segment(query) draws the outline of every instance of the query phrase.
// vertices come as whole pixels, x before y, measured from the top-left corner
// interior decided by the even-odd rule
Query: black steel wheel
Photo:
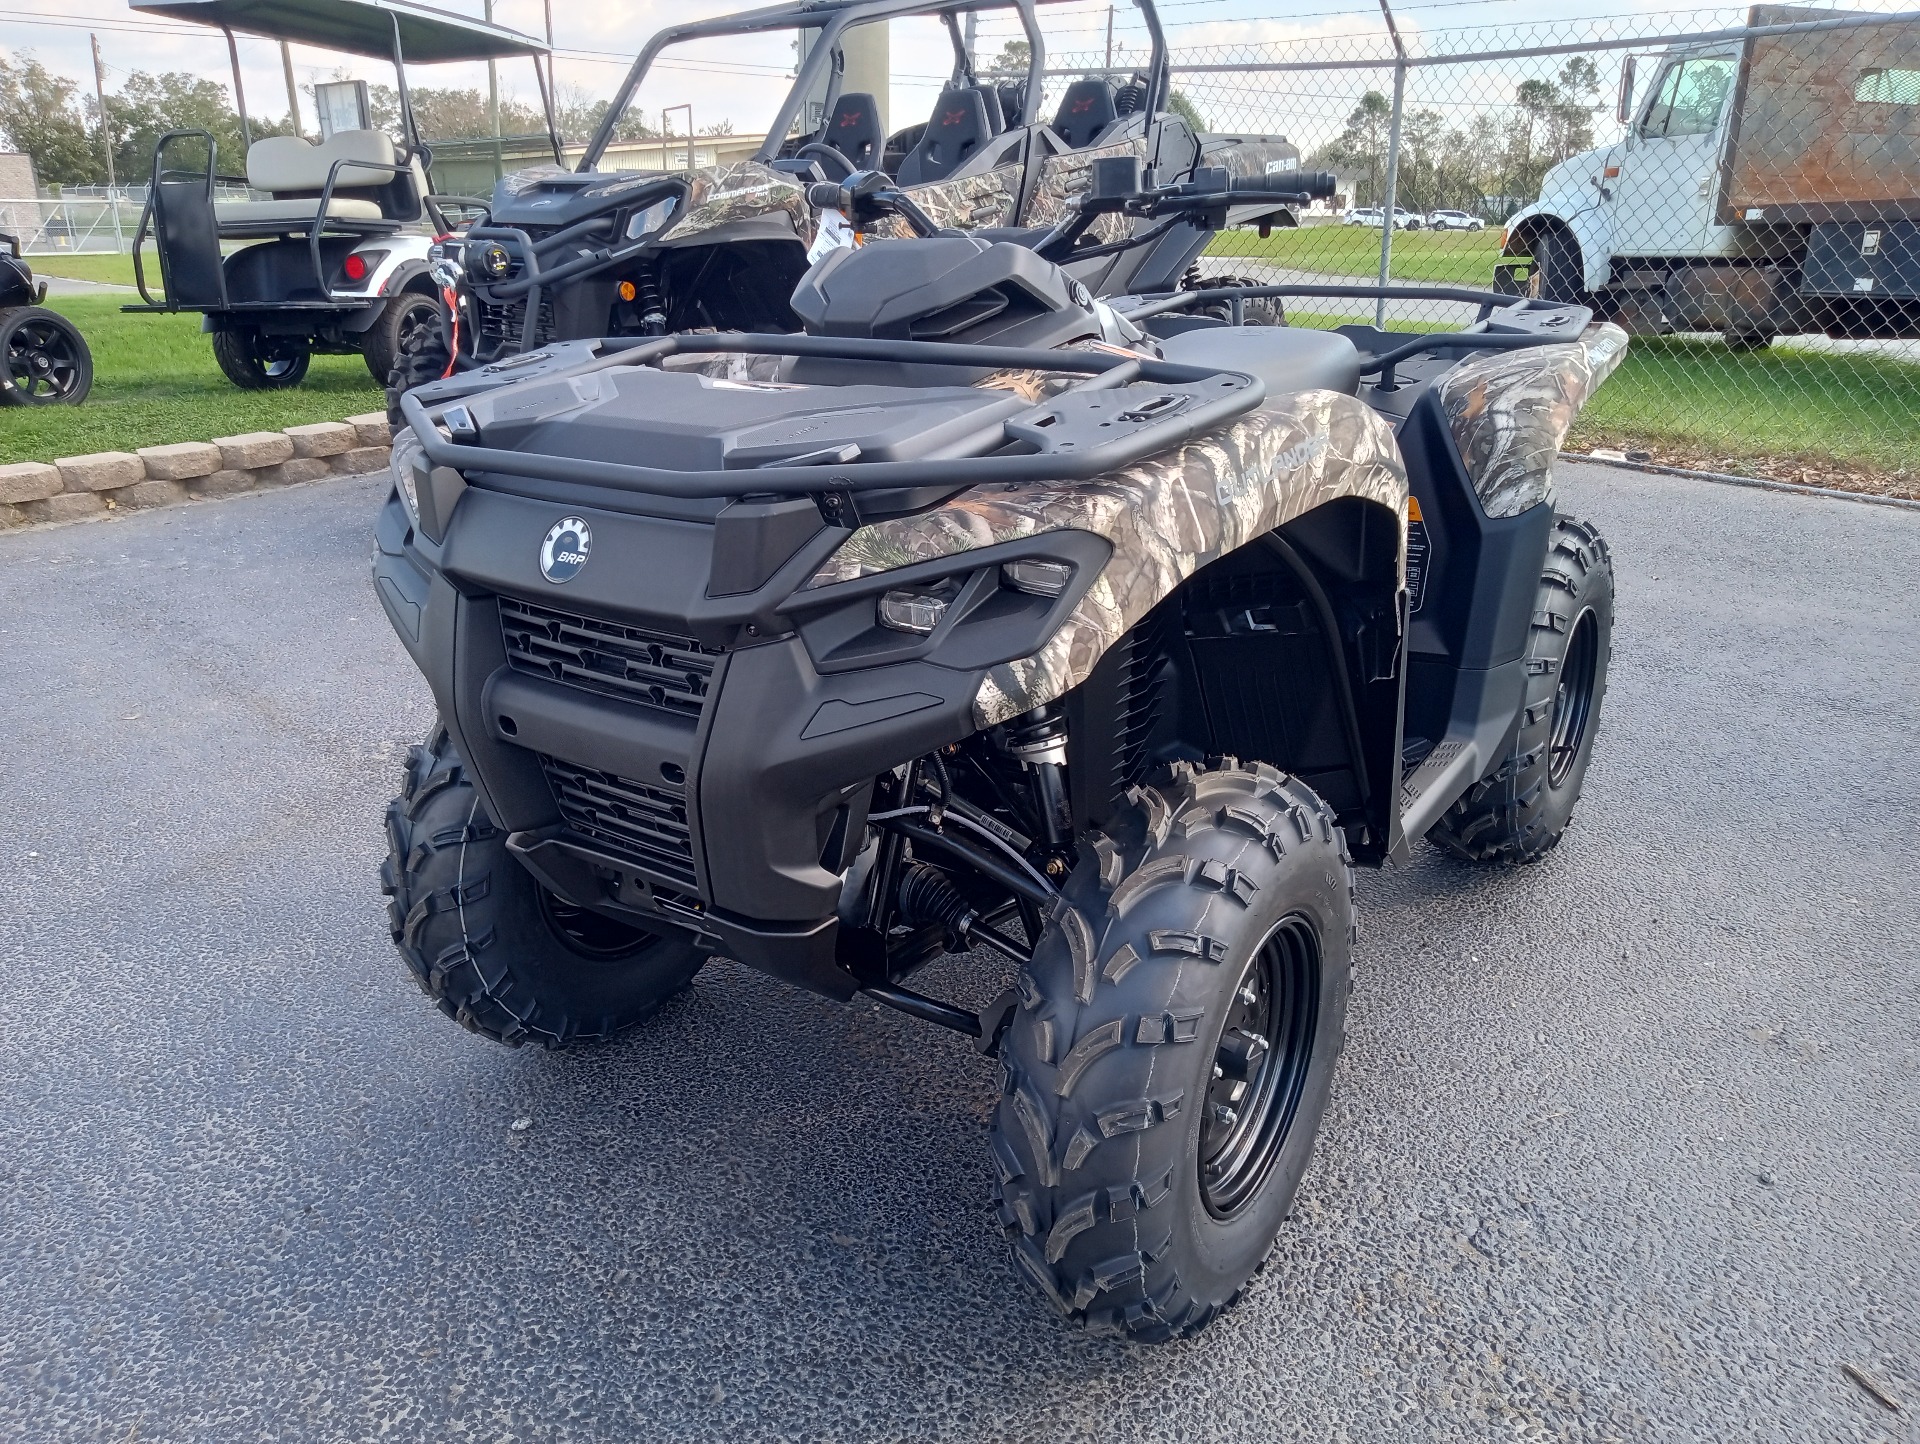
[[[1104,832],[1088,837],[1021,982],[1022,1000],[1002,1041],[1003,1089],[992,1126],[998,1212],[1019,1268],[1070,1322],[1089,1331],[1152,1343],[1192,1335],[1236,1301],[1273,1247],[1309,1163],[1343,1040],[1353,932],[1352,878],[1344,840],[1328,807],[1305,785],[1266,766],[1225,761],[1207,770],[1177,763],[1131,794]]]
[[[381,871],[391,934],[409,970],[440,1011],[469,1030],[511,1046],[534,1043],[551,1049],[610,1037],[647,1019],[668,998],[688,985],[708,956],[679,932],[659,933],[570,903],[547,890],[507,851],[504,832],[491,822],[449,734],[442,728],[409,755],[405,786],[387,810],[389,856]]]
[[[0,312],[0,405],[21,406],[77,405],[87,397],[93,381],[93,362],[89,348],[77,329],[64,316],[41,307],[31,306]]]
[[[1610,658],[1614,602],[1613,568],[1605,541],[1593,526],[1565,517],[1556,519],[1534,609],[1526,656],[1527,688],[1515,740],[1508,754],[1448,810],[1429,833],[1429,839],[1460,858],[1481,863],[1532,863],[1557,845],[1571,819],[1594,748]]]
[[[1255,951],[1234,991],[1215,1056],[1214,1076],[1206,1095],[1198,1150],[1202,1201],[1216,1218],[1231,1218],[1263,1185],[1292,1129],[1312,1061],[1320,981],[1320,941],[1312,919],[1296,912],[1285,917]]]
[[[236,386],[246,390],[284,389],[297,385],[306,377],[311,361],[311,345],[305,338],[268,336],[253,327],[215,332],[211,339],[216,361],[225,376]]]

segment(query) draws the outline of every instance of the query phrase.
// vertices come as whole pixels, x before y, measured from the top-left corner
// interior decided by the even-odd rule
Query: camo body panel
[[[1024,165],[1017,163],[975,174],[901,188],[938,226],[962,229],[1010,224],[1024,175]],[[908,238],[915,234],[901,217],[887,217],[888,226],[871,230],[869,234]]]
[[[1331,500],[1358,496],[1392,509],[1404,525],[1409,484],[1389,423],[1355,398],[1325,389],[1276,397],[1240,420],[1097,482],[1028,484],[970,491],[928,512],[860,527],[814,577],[809,587],[842,582],[1049,531],[1083,530],[1108,539],[1114,555],[1061,628],[1033,656],[993,668],[973,700],[976,725],[989,728],[1064,695],[1085,680],[1104,652],[1196,570]]]
[[[756,161],[746,160],[726,165],[702,168],[692,174],[687,206],[680,220],[669,228],[663,239],[676,243],[734,222],[779,214],[787,217],[796,236],[805,241],[813,235],[813,212],[807,203],[805,187],[792,177]]]
[[[1479,354],[1459,364],[1440,379],[1436,388],[1456,445],[1488,517],[1512,517],[1553,496],[1553,463],[1580,410],[1624,358],[1629,340],[1625,331],[1610,322],[1591,324],[1576,343]]]
[[[1093,161],[1133,155],[1145,159],[1145,140],[1137,138],[1100,147],[1051,156],[1044,160],[1023,223],[1030,226],[1055,226],[1068,217],[1072,203],[1091,189]],[[1124,216],[1113,214],[1098,217],[1086,234],[1103,244],[1117,241],[1128,235],[1132,223]]]

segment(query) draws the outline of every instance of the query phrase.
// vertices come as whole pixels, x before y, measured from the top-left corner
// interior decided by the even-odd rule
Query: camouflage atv
[[[966,1037],[1000,1065],[987,1167],[1017,1269],[1074,1325],[1148,1342],[1190,1335],[1236,1301],[1275,1242],[1306,1172],[1342,1045],[1356,941],[1352,867],[1405,859],[1422,836],[1472,863],[1532,863],[1561,840],[1593,752],[1611,648],[1613,568],[1598,532],[1555,511],[1553,463],[1568,426],[1625,352],[1625,334],[1577,306],[1442,288],[1387,293],[1465,303],[1477,319],[1448,334],[1237,325],[1198,313],[1286,295],[1175,291],[1106,306],[1032,244],[941,235],[832,251],[791,298],[803,331],[563,342],[409,392],[373,561],[377,592],[441,713],[387,814],[391,936],[438,1009],[492,1040],[557,1048],[634,1028],[718,954],[830,999],[870,999]],[[1063,228],[1221,208],[1250,193],[1118,185],[1111,172]],[[913,974],[941,954],[968,954],[977,980],[965,1001],[915,991]]]
[[[666,28],[638,58],[575,170],[542,164],[499,181],[485,216],[433,247],[433,262],[452,327],[422,335],[389,377],[394,420],[398,394],[416,384],[563,340],[712,330],[795,331],[802,325],[787,302],[803,272],[834,238],[912,233],[896,220],[853,232],[808,205],[807,186],[872,170],[889,175],[936,228],[1041,234],[1066,219],[1100,161],[1132,157],[1162,179],[1185,179],[1204,166],[1268,180],[1298,169],[1299,150],[1282,137],[1198,133],[1167,105],[1169,56],[1152,0],[1135,0],[1154,43],[1145,70],[1126,79],[1098,74],[1066,84],[1050,116],[1039,115],[1046,51],[1037,10],[1058,0],[797,0],[789,4]],[[698,41],[794,33],[805,56],[754,156],[725,164],[643,172],[603,169],[626,112],[665,54]],[[915,16],[939,16],[952,39],[952,69],[927,121],[887,134],[874,95],[845,89],[848,43],[864,29]],[[1193,264],[1211,237],[1205,229],[1181,224],[1140,245],[1109,250],[1070,267],[1098,295],[1198,283]],[[955,20],[961,11],[1015,11],[1029,42],[1028,73],[1018,80],[982,76]],[[1291,207],[1236,203],[1227,225],[1292,225]],[[1108,216],[1093,239],[1114,243],[1127,234],[1124,219]]]

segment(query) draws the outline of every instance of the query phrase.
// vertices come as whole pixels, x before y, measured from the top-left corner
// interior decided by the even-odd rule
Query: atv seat
[[[922,136],[902,162],[897,180],[903,187],[945,179],[993,137],[988,114],[981,92],[974,88],[943,90]]]
[[[318,223],[330,230],[358,233],[389,233],[420,217],[427,187],[417,158],[402,166],[392,142],[383,132],[342,130],[319,144],[288,136],[268,137],[254,143],[247,154],[247,181],[251,190],[266,193],[271,199],[216,203],[215,214],[219,235],[230,240],[307,233]],[[320,204],[335,164],[345,161],[334,180],[323,218]]]
[[[1182,364],[1203,365],[1253,374],[1264,382],[1270,396],[1324,388],[1357,395],[1362,364],[1360,352],[1347,337],[1331,332],[1281,326],[1235,326],[1219,325],[1184,331],[1159,342],[1165,360]]]

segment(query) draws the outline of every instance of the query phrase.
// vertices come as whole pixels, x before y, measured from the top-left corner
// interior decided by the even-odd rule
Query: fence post
[[[1383,288],[1389,284],[1397,186],[1397,175],[1401,143],[1404,94],[1408,59],[1388,1],[1380,0],[1380,5],[1396,55],[1394,74],[1384,203],[1382,207],[1382,237],[1380,251],[1379,284]],[[1382,295],[1376,298],[1376,328],[1385,329],[1386,297]]]

